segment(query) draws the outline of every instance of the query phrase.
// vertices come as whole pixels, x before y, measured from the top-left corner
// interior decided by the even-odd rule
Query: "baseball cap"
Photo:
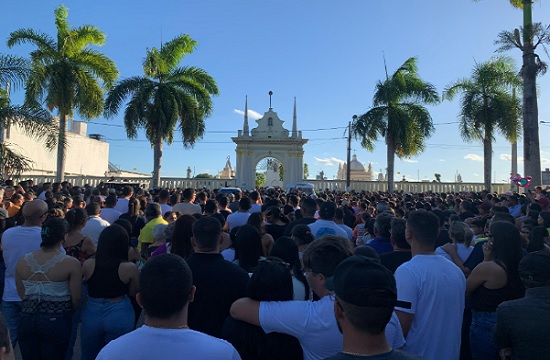
[[[411,308],[411,303],[397,300],[397,294],[396,283],[393,274],[376,260],[357,255],[353,255],[340,263],[336,269],[332,279],[332,284],[327,284],[327,288],[331,285],[337,297],[350,304],[362,307],[392,307],[397,306],[409,309]]]
[[[550,282],[550,252],[543,250],[541,250],[536,252],[530,253],[524,256],[524,258],[520,261],[518,270],[520,277],[524,280],[535,283],[544,284]]]
[[[550,205],[550,203],[548,199],[544,197],[543,197],[538,200],[538,202],[542,207]]]

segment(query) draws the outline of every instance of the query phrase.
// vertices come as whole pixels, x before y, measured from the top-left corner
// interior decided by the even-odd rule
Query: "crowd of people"
[[[550,354],[550,209],[549,193],[540,187],[526,194],[477,192],[408,194],[402,193],[321,191],[309,196],[271,188],[248,191],[221,192],[217,189],[144,189],[127,186],[117,189],[108,185],[78,187],[67,182],[38,184],[8,180],[0,190],[0,226],[1,238],[0,289],[4,322],[0,316],[0,359],[11,358],[18,344],[23,359],[73,359],[79,327],[81,359],[148,359],[152,358],[229,359],[342,359],[433,360],[548,359]]]

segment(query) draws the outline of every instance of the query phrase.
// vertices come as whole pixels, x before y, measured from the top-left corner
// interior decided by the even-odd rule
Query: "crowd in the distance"
[[[307,359],[450,359],[548,359],[550,355],[550,204],[546,191],[538,187],[534,192],[497,194],[482,192],[407,194],[403,193],[320,191],[310,196],[274,188],[226,192],[219,189],[146,189],[107,185],[77,187],[67,182],[38,184],[26,180],[16,185],[8,179],[0,190],[1,272],[2,311],[12,344],[0,342],[0,359],[12,357],[17,344],[24,359],[72,359],[79,327],[82,359]],[[6,333],[0,320],[0,338]]]

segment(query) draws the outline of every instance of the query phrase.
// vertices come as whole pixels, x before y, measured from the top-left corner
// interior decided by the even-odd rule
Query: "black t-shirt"
[[[389,270],[393,273],[395,273],[396,269],[401,265],[406,262],[411,260],[412,256],[411,251],[395,251],[387,253],[381,255],[380,258],[381,263]]]

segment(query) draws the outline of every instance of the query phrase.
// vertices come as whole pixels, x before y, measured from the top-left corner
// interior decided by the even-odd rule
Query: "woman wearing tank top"
[[[41,233],[42,241],[40,250],[24,255],[18,262],[16,268],[16,283],[18,293],[22,300],[21,307],[21,317],[18,329],[18,335],[22,358],[31,360],[40,359],[64,360],[71,333],[72,311],[77,308],[80,301],[82,276],[80,264],[76,259],[61,253],[61,247],[68,234],[69,226],[67,222],[60,218],[50,218],[43,224]]]
[[[484,261],[475,267],[466,282],[466,296],[471,295],[472,311],[472,323],[470,329],[470,343],[473,359],[488,360],[494,359],[499,360],[499,350],[494,341],[494,328],[496,324],[496,309],[501,302],[521,298],[525,292],[518,273],[518,266],[523,254],[520,234],[514,224],[502,220],[491,224],[487,242],[484,246]]]
[[[129,297],[134,297],[139,290],[138,273],[136,265],[128,260],[128,247],[129,241],[127,231],[121,226],[114,224],[104,229],[100,235],[95,259],[87,259],[83,266],[83,277],[88,287],[88,300],[82,315],[81,342],[82,360],[93,360],[107,343],[133,330],[134,326],[134,312]]]
[[[81,233],[82,228],[86,225],[88,216],[86,210],[80,208],[76,208],[68,211],[65,217],[70,227],[67,239],[63,245],[67,254],[76,258],[82,263],[96,253],[96,247],[93,241],[90,237],[86,236]]]

